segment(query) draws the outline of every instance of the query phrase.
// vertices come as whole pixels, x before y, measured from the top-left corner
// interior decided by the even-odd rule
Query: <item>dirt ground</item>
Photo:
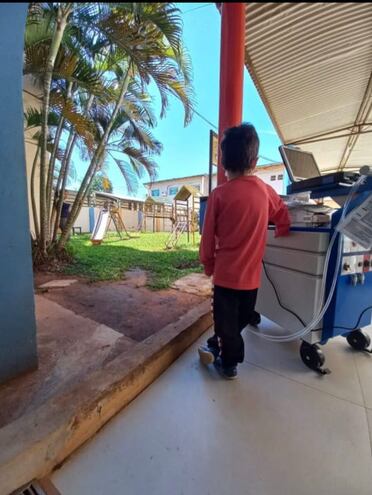
[[[126,273],[125,279],[117,282],[107,282],[89,283],[84,280],[80,280],[68,287],[61,289],[51,289],[41,294],[46,298],[55,302],[77,314],[105,325],[136,341],[140,342],[161,329],[168,324],[175,321],[193,307],[203,301],[205,297],[172,289],[156,291],[152,291],[145,287],[146,283],[146,273],[140,270],[133,270]],[[39,287],[46,282],[69,277],[61,277],[55,274],[38,273],[35,277],[35,288]]]
[[[103,369],[107,364],[118,356],[130,352],[145,339],[161,330],[169,324],[174,323],[187,312],[204,301],[207,296],[187,293],[175,289],[152,291],[146,288],[146,273],[139,270],[127,272],[124,280],[116,282],[89,283],[85,280],[74,278],[75,282],[66,287],[41,289],[40,286],[49,282],[63,283],[73,278],[51,273],[37,273],[35,277],[36,309],[39,365],[38,369],[14,379],[0,386],[0,395],[2,399],[2,407],[0,411],[0,428],[28,413],[59,394],[63,394],[77,383],[84,381],[93,371]]]

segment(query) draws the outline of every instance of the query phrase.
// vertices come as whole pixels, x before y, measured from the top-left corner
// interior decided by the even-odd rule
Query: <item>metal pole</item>
[[[212,190],[212,186],[213,166],[213,139],[214,133],[211,129],[210,132],[209,151],[209,177],[208,194],[210,194]]]
[[[219,145],[223,136],[223,132],[228,128],[240,124],[242,120],[243,86],[244,55],[245,49],[245,3],[224,3],[222,5],[221,34],[220,77],[219,123]],[[223,184],[226,180],[221,161],[221,153],[219,153],[218,164],[217,184]]]

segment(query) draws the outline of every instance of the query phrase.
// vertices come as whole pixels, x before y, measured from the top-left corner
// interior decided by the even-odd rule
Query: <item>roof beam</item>
[[[365,123],[372,109],[372,72],[368,84],[359,109],[355,120],[354,125],[356,127]],[[345,167],[356,144],[360,133],[352,133],[349,137],[348,141],[343,152],[339,163],[338,170],[341,170]]]
[[[288,144],[292,145],[305,144],[333,139],[342,138],[350,136],[363,134],[372,132],[372,122],[366,122],[366,123],[355,125],[345,127],[332,130],[322,133],[309,136],[305,138],[294,141]],[[347,131],[351,131],[343,134],[334,135],[340,132],[344,132]]]

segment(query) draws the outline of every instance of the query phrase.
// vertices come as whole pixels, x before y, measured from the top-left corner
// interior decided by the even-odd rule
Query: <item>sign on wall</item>
[[[218,136],[214,131],[210,131],[210,158],[210,163],[215,166],[217,167],[218,161]]]
[[[217,167],[218,163],[218,136],[214,131],[210,130],[209,151],[209,185],[208,189],[209,193],[211,192],[212,188],[212,184],[213,166]]]

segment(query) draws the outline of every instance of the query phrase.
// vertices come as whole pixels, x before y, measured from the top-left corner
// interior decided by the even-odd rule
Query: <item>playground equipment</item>
[[[178,192],[174,198],[173,215],[173,223],[172,230],[166,242],[165,249],[173,249],[177,244],[182,234],[187,232],[187,242],[190,242],[190,233],[192,234],[193,244],[195,244],[195,233],[198,229],[198,214],[200,207],[200,193],[194,186],[183,186]]]
[[[123,220],[121,216],[119,208],[113,204],[106,202],[103,209],[100,212],[96,222],[92,233],[91,240],[92,244],[101,244],[106,234],[109,229],[112,221],[118,234],[121,239],[128,239],[131,237],[127,230]]]
[[[144,205],[143,220],[143,230],[147,231],[151,224],[152,232],[166,231],[166,222],[174,224],[174,216],[172,203],[171,205],[161,201],[157,201],[149,195],[145,201]]]

